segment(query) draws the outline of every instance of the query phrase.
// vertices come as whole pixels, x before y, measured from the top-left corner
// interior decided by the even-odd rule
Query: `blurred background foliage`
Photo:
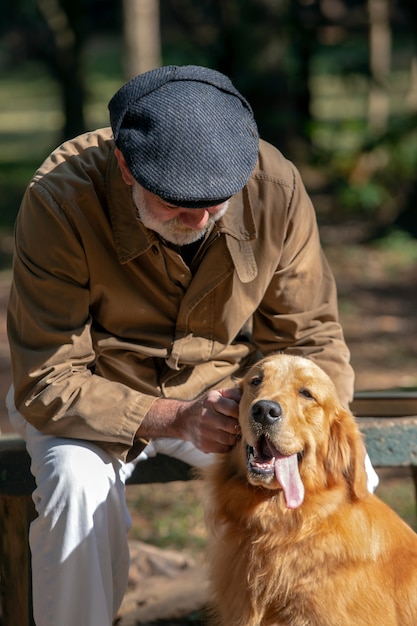
[[[24,189],[36,167],[59,142],[91,128],[108,125],[107,102],[118,87],[129,77],[162,64],[205,64],[226,73],[249,100],[255,112],[261,136],[279,147],[300,169],[315,204],[320,221],[338,224],[354,219],[367,227],[363,231],[371,240],[402,231],[406,240],[417,237],[416,203],[417,199],[417,1],[405,0],[122,0],[2,0],[2,19],[0,23],[0,226],[4,231],[12,227]]]

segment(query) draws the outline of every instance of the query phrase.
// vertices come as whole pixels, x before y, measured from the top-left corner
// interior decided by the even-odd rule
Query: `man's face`
[[[180,246],[192,243],[202,238],[212,225],[227,211],[228,201],[205,209],[191,209],[178,207],[165,202],[159,197],[143,188],[133,177],[120,150],[116,147],[115,154],[118,161],[122,176],[125,183],[132,187],[132,196],[137,209],[138,217],[145,227],[156,232],[169,242]]]
[[[201,239],[212,225],[227,211],[228,201],[205,209],[191,209],[178,207],[167,203],[157,196],[148,191],[135,181],[132,185],[132,196],[137,209],[138,217],[144,226],[156,232],[167,241],[180,246],[189,244]]]

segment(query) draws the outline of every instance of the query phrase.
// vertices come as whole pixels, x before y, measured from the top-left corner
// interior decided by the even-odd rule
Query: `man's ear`
[[[115,153],[122,176],[125,183],[130,186],[134,184],[135,180],[128,167],[124,157],[121,151],[116,147],[115,149]]]

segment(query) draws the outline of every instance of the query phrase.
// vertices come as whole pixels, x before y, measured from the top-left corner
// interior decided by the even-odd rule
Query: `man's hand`
[[[171,437],[192,442],[197,448],[206,453],[214,452],[219,453],[229,451],[235,444],[236,438],[240,431],[238,420],[239,404],[241,393],[238,388],[229,388],[209,391],[204,396],[192,401],[182,401],[166,399],[157,399],[149,410],[136,434],[137,438]]]
[[[234,446],[237,435],[240,431],[238,420],[239,402],[241,394],[239,390],[231,388],[210,391],[200,399],[184,404],[179,413],[179,422],[183,434],[181,438],[191,441],[196,447],[204,452],[226,452]]]

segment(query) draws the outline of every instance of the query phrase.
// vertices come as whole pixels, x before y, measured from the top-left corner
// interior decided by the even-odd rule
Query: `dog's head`
[[[242,394],[239,419],[242,435],[240,443],[240,465],[250,483],[274,490],[283,490],[287,508],[297,508],[302,504],[306,493],[322,491],[343,483],[348,485],[351,497],[361,497],[367,493],[364,463],[365,450],[353,416],[340,405],[334,385],[324,371],[310,360],[300,357],[278,354],[266,358],[254,365],[240,383]]]

